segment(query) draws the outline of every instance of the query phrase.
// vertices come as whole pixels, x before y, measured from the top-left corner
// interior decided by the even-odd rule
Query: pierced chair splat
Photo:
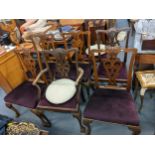
[[[135,49],[130,49],[126,48],[124,49],[112,48],[104,51],[105,53],[106,51],[106,57],[101,57],[98,62],[97,60],[96,62],[95,52],[103,52],[103,50],[94,50],[91,52],[93,64],[93,74],[95,81],[94,86],[95,84],[95,89],[84,111],[83,118],[83,123],[85,126],[85,131],[86,135],[91,133],[90,123],[91,123],[96,120],[97,121],[115,123],[125,125],[130,129],[132,130],[133,134],[139,134],[140,130],[139,119],[135,104],[131,94],[130,95],[130,91],[132,76],[133,67],[137,50]],[[122,81],[118,78],[120,74],[121,70],[121,67],[123,63],[118,56],[120,52],[123,52],[127,54],[127,60],[128,64],[127,69],[128,73],[127,74],[127,79],[126,81]],[[99,64],[103,65],[105,69],[104,71],[105,73],[105,78],[100,78],[100,76],[98,73],[97,69],[99,65]]]
[[[51,79],[52,81],[47,88],[44,93],[45,94],[42,98],[37,106],[38,109],[51,111],[60,112],[68,112],[78,119],[80,126],[81,132],[85,131],[84,130],[81,119],[80,100],[80,95],[81,87],[80,82],[82,78],[84,73],[83,69],[78,66],[78,50],[74,48],[67,50],[65,50],[61,48],[57,48],[52,51],[43,51],[44,55],[49,54],[50,54],[54,57],[55,57],[56,62],[55,63],[55,69],[51,70],[47,62],[46,64],[49,72],[51,72],[52,77]],[[67,53],[74,51],[76,59],[76,63],[71,63],[71,60],[67,58]],[[72,67],[74,67],[75,72],[76,76],[71,78],[70,73]]]
[[[50,122],[44,114],[42,110],[40,110],[36,109],[38,103],[42,94],[43,84],[38,81],[38,83],[37,83],[35,78],[40,79],[40,78],[44,73],[47,70],[44,70],[34,77],[29,78],[27,74],[29,70],[30,72],[33,70],[30,70],[24,65],[22,57],[19,53],[20,52],[15,52],[11,54],[10,53],[9,59],[6,59],[3,61],[7,67],[7,70],[3,63],[1,64],[0,79],[6,84],[1,87],[6,91],[7,95],[3,98],[5,102],[7,107],[15,112],[16,116],[17,117],[21,116],[20,115],[19,111],[13,106],[14,104],[22,106],[30,109],[31,111],[32,112],[40,118],[44,126],[50,126],[51,124]],[[23,53],[24,55],[24,50]]]

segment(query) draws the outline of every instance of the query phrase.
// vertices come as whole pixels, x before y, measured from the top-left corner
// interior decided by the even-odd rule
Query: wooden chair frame
[[[106,89],[121,90],[127,91],[129,92],[131,87],[132,73],[134,64],[137,51],[137,49],[133,48],[110,48],[112,49],[102,50],[92,50],[91,52],[91,56],[93,63],[94,73],[93,73],[95,81],[95,83],[94,83],[97,89],[98,88]],[[109,82],[109,84],[110,85],[106,86],[101,85],[98,83],[104,79],[100,79],[97,72],[97,63],[95,59],[94,53],[96,52],[100,53],[102,52],[106,52],[108,54],[117,54],[121,51],[124,51],[125,53],[132,52],[132,54],[129,66],[128,79],[127,81],[122,81],[127,83],[127,85],[122,87],[117,86],[115,83],[110,83],[112,82],[108,79],[105,80]],[[97,120],[87,118],[83,118],[83,124],[84,124],[86,128],[85,129],[85,134],[91,134],[90,123]],[[140,126],[129,125],[125,125],[132,131],[132,134],[139,134],[141,130],[140,127]],[[117,80],[117,76],[115,76],[115,82],[121,82]],[[117,124],[119,123],[112,122],[108,122],[111,123]],[[105,122],[103,121],[98,121],[101,122]],[[111,79],[110,76],[109,78]]]
[[[18,61],[18,65],[20,65],[20,69],[22,70],[23,76],[23,81],[21,81],[21,83],[25,81],[29,81],[33,83],[31,84],[36,87],[38,91],[38,101],[40,100],[41,90],[38,84],[38,83],[34,82],[36,81],[35,78],[40,79],[41,76],[42,78],[42,76],[46,71],[46,69],[41,71],[38,75],[35,75],[34,79],[32,78],[29,79],[29,78],[26,73],[26,72],[30,71],[32,74],[33,75],[34,75],[32,71],[32,70],[28,70],[31,68],[32,69],[32,65],[31,64],[30,68],[26,68],[25,64],[24,66],[24,61],[22,56],[19,54],[19,50],[18,52],[15,52],[11,54],[8,58],[9,59],[14,59],[18,60],[16,62]],[[30,109],[32,113],[33,113],[39,117],[42,122],[44,126],[49,126],[47,127],[51,126],[51,123],[50,122],[44,114],[42,110],[36,109]],[[8,81],[6,77],[1,73],[0,74],[0,80],[4,82],[3,83],[1,86],[5,91],[7,93],[11,92],[16,86],[12,86],[10,82],[11,81]],[[19,117],[20,115],[19,111],[13,106],[13,103],[8,103],[8,102],[4,104],[10,109],[14,111],[16,115],[16,117]],[[27,58],[26,60],[29,65],[32,63],[32,59],[30,57],[29,59]],[[8,59],[4,60],[7,61],[7,60]],[[27,55],[27,50],[26,53]],[[18,86],[20,83],[17,85]],[[41,82],[43,82],[42,80]]]
[[[57,68],[56,72],[60,73],[63,76],[61,77],[65,77],[69,75],[67,74],[66,74],[69,70],[68,65],[66,62],[65,64],[63,59],[66,59],[66,57],[65,57],[69,51],[70,52],[75,51],[76,60],[77,64],[76,62],[77,75],[78,75],[76,79],[77,93],[76,98],[76,102],[78,103],[76,108],[75,109],[65,108],[60,108],[62,107],[54,108],[53,106],[51,110],[50,107],[41,106],[37,106],[37,109],[44,110],[52,111],[57,112],[68,112],[72,113],[73,117],[75,117],[78,121],[80,125],[81,132],[84,132],[84,127],[82,123],[82,119],[81,118],[82,116],[80,108],[80,95],[81,87],[80,83],[84,72],[82,68],[78,67],[78,50],[75,48],[73,48],[68,50],[60,49],[56,49],[52,51],[42,51],[43,55],[45,56],[45,60],[46,68],[47,69],[46,72],[48,72],[51,78],[51,80],[54,80],[56,75],[55,73],[52,73],[48,64],[48,62],[45,55],[52,54],[56,56],[56,62],[55,62],[58,68]],[[59,57],[62,54],[64,57],[59,58]],[[33,83],[35,83],[40,79],[35,79],[37,80]],[[68,61],[70,60],[66,60],[64,61]],[[66,69],[61,69],[64,68]],[[51,76],[52,74],[52,78]],[[60,55],[59,54],[60,52]],[[63,60],[60,60],[61,59]]]

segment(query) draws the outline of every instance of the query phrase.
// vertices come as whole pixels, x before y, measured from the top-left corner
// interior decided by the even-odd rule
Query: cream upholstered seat
[[[117,36],[117,41],[121,42],[125,40],[127,36],[127,32],[123,31],[122,31],[118,33]],[[90,46],[90,50],[92,50],[96,49],[96,50],[100,48],[100,49],[105,50],[106,49],[106,45],[105,44],[101,44],[99,45],[95,44]],[[86,54],[89,55],[89,50],[88,47],[85,51]],[[95,56],[98,56],[98,53],[95,53]],[[106,53],[104,52],[102,52],[101,55]]]
[[[98,45],[96,44],[91,46],[90,45],[90,50],[98,49]],[[105,50],[106,46],[103,44],[101,44],[100,47],[100,49]],[[89,55],[89,52],[88,47],[85,51],[86,54]],[[95,56],[98,56],[98,53],[95,53]],[[104,52],[100,53],[102,54],[106,53]]]
[[[76,91],[76,82],[70,79],[66,79],[65,78],[57,80],[56,80],[51,83],[48,87],[45,94],[47,100],[52,103],[57,104],[61,104],[67,102],[69,100],[75,95]]]

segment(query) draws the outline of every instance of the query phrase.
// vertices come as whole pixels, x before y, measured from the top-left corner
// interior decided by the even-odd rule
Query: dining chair
[[[130,28],[126,27],[128,28],[119,28],[121,29],[115,28],[111,28],[107,30],[96,30],[97,39],[97,43],[98,49],[102,49],[105,50],[103,49],[114,48],[128,48],[128,42],[129,38]],[[120,73],[119,78],[123,80],[127,80],[127,71],[125,66],[126,60],[126,52],[124,56],[123,54],[122,57],[124,62],[121,68],[121,69]],[[105,73],[104,70],[103,65],[100,64],[98,68],[98,73],[100,76],[101,77],[105,77]],[[101,35],[105,34],[106,38],[105,42],[102,42],[101,38],[100,40]],[[99,56],[106,57],[106,53],[103,52],[99,54],[101,55]],[[97,52],[96,55],[98,54]]]
[[[46,55],[53,55],[54,58],[55,56],[55,68],[51,69],[47,60],[47,58],[45,64],[46,64],[46,68],[48,68],[48,73],[53,76],[50,76],[51,80],[50,83],[44,93],[44,95],[39,102],[38,106],[37,104],[37,109],[50,111],[57,112],[63,112],[70,113],[79,121],[81,132],[83,132],[84,128],[82,124],[81,117],[82,116],[80,108],[80,96],[81,86],[80,82],[82,78],[84,73],[83,69],[78,66],[78,50],[74,48],[66,50],[62,48],[57,48],[51,51],[42,51],[46,58]],[[72,63],[72,62],[69,58],[68,60],[67,53],[74,51],[75,55],[76,63]],[[72,72],[71,71],[73,67],[75,76],[72,76]]]
[[[36,79],[40,79],[46,70],[47,69],[43,70],[37,74],[36,75],[35,69],[35,65],[28,51],[21,50],[19,51],[15,51],[11,53],[2,61],[1,60],[0,75],[0,79],[2,82],[2,87],[5,91],[6,92],[6,96],[4,97],[5,105],[10,109],[14,111],[16,115],[16,117],[20,117],[20,113],[14,106],[14,105],[18,105],[30,109],[32,113],[39,117],[42,122],[43,126],[51,126],[50,122],[44,114],[42,110],[35,109],[39,101],[42,94],[42,90],[44,89],[44,85],[45,85],[43,80],[38,80],[38,83],[34,81],[36,81]],[[23,64],[27,64],[26,66]],[[24,60],[23,58],[24,55]],[[25,63],[23,62],[26,61]]]
[[[134,101],[130,92],[132,76],[133,68],[134,63],[137,50],[136,49],[128,48],[112,48],[104,51],[105,53],[106,51],[106,57],[100,57],[99,61],[97,60],[96,59],[95,54],[96,52],[100,53],[104,50],[95,50],[91,51],[93,66],[93,75],[95,80],[94,83],[95,89],[83,113],[83,123],[85,126],[85,133],[87,134],[91,134],[91,127],[93,130],[93,123],[90,127],[90,123],[94,121],[96,121],[114,123],[125,125],[130,129],[132,130],[132,134],[139,134],[140,132],[140,127],[138,114],[136,108]],[[125,54],[123,55],[127,54],[127,62],[126,67],[128,72],[127,73],[127,80],[122,82],[119,78],[119,77],[123,63],[123,59],[122,61],[119,57],[120,52]],[[99,64],[102,64],[104,69],[105,75],[105,77],[100,77],[100,74],[98,74],[98,68]]]
[[[78,57],[79,65],[84,71],[83,79],[82,79],[81,83],[84,87],[82,88],[85,88],[87,93],[87,96],[91,95],[90,94],[90,82],[92,74],[92,64],[90,57],[91,38],[91,34],[90,31],[78,31],[70,33],[72,37],[71,47],[76,48],[80,49],[79,50]],[[84,100],[86,100],[86,98],[84,96],[84,89],[82,89],[82,95]]]

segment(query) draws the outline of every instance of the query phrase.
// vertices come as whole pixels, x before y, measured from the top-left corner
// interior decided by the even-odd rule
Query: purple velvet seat
[[[118,79],[127,79],[127,72],[125,64],[122,66],[122,67],[118,77]],[[98,73],[99,77],[106,78],[104,66],[103,68],[103,64],[100,64],[98,68]]]
[[[47,110],[45,109],[52,110],[60,110],[60,109],[65,111],[69,111],[67,110],[72,111],[77,111],[78,105],[77,99],[77,95],[76,94],[73,98],[68,101],[64,103],[60,104],[56,105],[58,104],[54,104],[50,102],[44,97],[42,98],[37,106],[37,108],[43,109]]]
[[[18,86],[12,91],[6,95],[4,99],[5,101],[6,102],[11,103],[15,103],[15,104],[23,106],[28,108],[32,108],[32,109],[36,108],[38,102],[38,98],[37,97],[38,91],[36,87],[31,84],[33,83],[25,81],[27,82],[25,82]]]
[[[97,89],[93,95],[92,95],[86,108],[84,112],[84,118],[87,118],[101,121],[117,123],[129,125],[139,125],[139,120],[134,103],[134,102],[130,93],[126,91],[120,90],[113,90]]]

